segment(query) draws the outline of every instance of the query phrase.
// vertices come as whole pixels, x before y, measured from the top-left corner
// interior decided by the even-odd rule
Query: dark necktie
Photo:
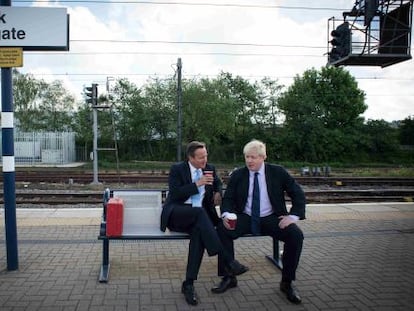
[[[258,180],[258,173],[257,171],[254,175],[253,192],[252,200],[251,213],[251,228],[252,234],[256,235],[260,235],[260,192]]]

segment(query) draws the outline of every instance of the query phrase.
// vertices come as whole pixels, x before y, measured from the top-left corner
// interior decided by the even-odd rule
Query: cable
[[[234,56],[243,57],[302,57],[306,57],[325,58],[325,56],[321,54],[320,55],[304,54],[284,54],[262,53],[238,53],[216,52],[197,53],[191,52],[77,52],[62,54],[58,52],[49,52],[45,53],[37,52],[33,52],[25,55],[42,55],[47,56],[54,55],[65,56],[69,56],[80,55],[78,56],[87,55],[158,55],[169,55],[175,56],[173,55],[181,56],[185,55],[189,56],[193,55],[194,56],[229,56],[236,57]]]
[[[106,76],[151,76],[155,77],[158,76],[163,76],[167,77],[174,75],[170,73],[114,73],[110,74],[106,73],[37,73],[31,75],[34,76]],[[355,77],[356,80],[381,80],[402,81],[413,81],[414,78],[389,77],[388,77]],[[279,76],[257,75],[250,75],[249,78],[260,78],[269,77],[277,79],[292,79],[297,76]],[[216,77],[220,75],[198,74],[192,74],[186,73],[184,77]]]
[[[212,3],[204,2],[197,3],[174,1],[175,2],[155,1],[136,1],[132,0],[128,1],[124,0],[119,1],[91,0],[86,1],[78,0],[62,0],[58,3],[77,3],[100,4],[134,4],[157,5],[175,5],[198,6],[228,7],[245,8],[272,9],[279,9],[302,10],[310,10],[333,11],[342,11],[347,10],[342,8],[322,7],[295,6],[271,5],[264,5],[242,4],[216,3]],[[31,3],[34,1],[26,0],[15,0],[14,3]],[[49,3],[49,0],[37,0],[36,3]]]
[[[326,48],[326,46],[312,46],[294,45],[272,44],[245,43],[220,42],[193,41],[179,41],[157,40],[118,40],[96,39],[71,39],[70,42],[85,42],[116,43],[138,43],[143,44],[141,43],[162,44],[184,44],[207,45],[215,45],[238,46],[242,46],[265,47],[276,47],[297,48]]]

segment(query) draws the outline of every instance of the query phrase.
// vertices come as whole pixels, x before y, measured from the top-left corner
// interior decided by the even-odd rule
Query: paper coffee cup
[[[230,230],[234,230],[236,227],[237,219],[237,215],[233,213],[228,213],[230,214],[227,214],[226,218],[228,221],[228,225],[229,223]]]
[[[211,179],[208,184],[211,185],[212,185],[213,181],[213,171],[211,170],[205,170],[204,172],[203,170],[203,175],[208,177],[211,178]]]

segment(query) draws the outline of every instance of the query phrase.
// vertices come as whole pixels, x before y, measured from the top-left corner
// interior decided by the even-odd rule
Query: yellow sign
[[[4,68],[9,67],[22,67],[23,65],[23,49],[21,48],[0,48],[0,67]]]

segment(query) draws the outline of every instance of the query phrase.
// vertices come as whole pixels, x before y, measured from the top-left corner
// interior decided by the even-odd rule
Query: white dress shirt
[[[258,171],[258,180],[260,192],[260,217],[264,217],[273,214],[273,209],[268,195],[267,186],[265,175],[264,163]],[[247,214],[251,216],[251,209],[253,194],[253,188],[255,171],[249,171],[249,185],[248,196],[246,204],[244,211]]]

